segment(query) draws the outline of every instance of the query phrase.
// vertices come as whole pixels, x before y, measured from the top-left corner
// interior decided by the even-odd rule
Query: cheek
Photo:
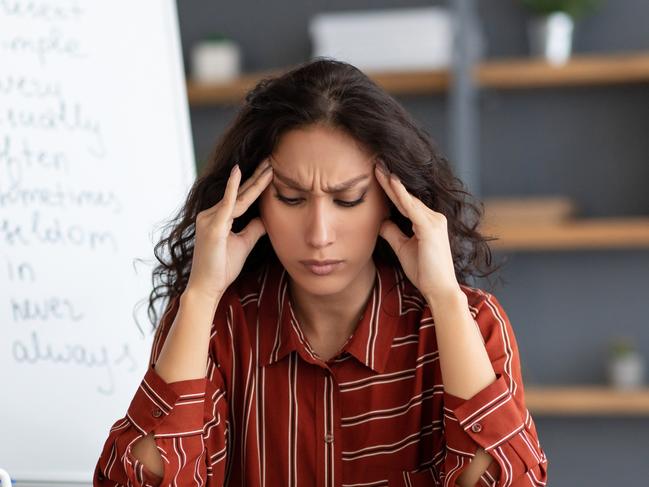
[[[383,220],[384,220],[383,210],[378,204],[368,201],[363,205],[364,209],[353,210],[344,216],[340,221],[343,226],[339,227],[339,237],[343,237],[350,242],[365,242],[376,238]]]

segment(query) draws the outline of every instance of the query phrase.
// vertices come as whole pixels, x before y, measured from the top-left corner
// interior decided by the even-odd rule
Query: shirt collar
[[[385,370],[392,343],[402,311],[402,294],[405,278],[400,268],[375,259],[376,275],[373,288],[361,318],[352,336],[346,343],[341,352],[348,352],[360,362],[376,372],[381,373]],[[309,345],[294,314],[288,287],[288,272],[275,257],[264,268],[259,299],[260,350],[258,361],[260,366],[267,366],[279,361],[292,351],[296,351],[306,361],[315,364],[322,364]]]

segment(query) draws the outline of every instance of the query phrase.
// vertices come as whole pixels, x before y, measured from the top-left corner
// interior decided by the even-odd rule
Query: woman
[[[320,57],[275,78],[263,79],[248,95],[237,117],[221,139],[204,174],[197,179],[169,235],[156,246],[158,284],[150,295],[149,309],[155,324],[154,300],[169,299],[155,335],[149,368],[124,417],[113,425],[95,470],[94,485],[380,486],[457,485],[522,486],[546,484],[547,461],[525,402],[518,349],[510,321],[494,295],[465,283],[471,275],[488,276],[491,257],[485,238],[476,231],[480,212],[426,134],[394,99],[354,66]]]

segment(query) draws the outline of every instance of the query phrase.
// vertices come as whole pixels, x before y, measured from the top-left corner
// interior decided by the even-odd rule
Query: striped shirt
[[[171,301],[155,334],[149,366],[125,416],[113,424],[94,472],[94,486],[288,486],[349,487],[437,486],[452,487],[481,446],[495,458],[476,485],[497,487],[546,485],[547,460],[525,402],[518,348],[510,321],[495,296],[477,288],[461,285],[475,323],[480,330],[497,379],[467,400],[445,392],[439,364],[434,322],[427,302],[399,268],[378,261],[373,290],[355,329],[337,355],[324,362],[309,344],[294,313],[288,289],[288,273],[276,259],[247,277],[240,276],[221,298],[213,320],[205,378],[165,383],[153,368],[178,307],[178,300]],[[132,453],[133,443],[152,431],[164,464],[163,478],[152,473]]]

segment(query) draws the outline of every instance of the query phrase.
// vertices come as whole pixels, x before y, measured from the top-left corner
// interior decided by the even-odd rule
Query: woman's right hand
[[[259,216],[252,219],[244,229],[238,233],[233,233],[231,230],[234,219],[242,215],[259,196],[272,180],[272,169],[268,159],[264,159],[240,188],[241,172],[238,166],[230,174],[223,198],[213,206],[197,213],[195,228],[195,243],[191,270],[187,288],[197,290],[217,301],[240,273],[246,260],[259,238],[267,232]]]

